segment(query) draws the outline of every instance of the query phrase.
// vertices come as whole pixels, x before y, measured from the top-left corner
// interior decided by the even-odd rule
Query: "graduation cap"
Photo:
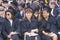
[[[10,3],[14,6],[17,6],[18,5],[16,1],[14,1]]]
[[[25,7],[25,3],[21,3],[19,4],[18,5],[18,6],[22,6],[24,8]]]
[[[51,12],[51,8],[49,6],[45,6],[44,5],[43,10],[45,10],[50,13]]]
[[[14,15],[14,13],[12,9],[9,9],[5,11],[5,15],[8,11],[9,12],[13,15]]]
[[[38,5],[34,5],[34,4],[29,7],[31,7],[33,11],[39,10],[39,6]]]
[[[15,16],[17,12],[12,6],[11,8],[11,6],[7,9],[11,9],[13,12]]]

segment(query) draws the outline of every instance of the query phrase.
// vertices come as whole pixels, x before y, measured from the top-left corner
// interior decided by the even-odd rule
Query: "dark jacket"
[[[0,37],[3,37],[2,33],[3,31],[4,25],[4,21],[5,19],[1,17],[0,18]]]
[[[19,10],[17,10],[16,18],[21,19],[24,17],[24,12],[22,10],[22,16]]]
[[[22,33],[29,32],[33,29],[34,29],[38,28],[38,24],[37,20],[31,21],[31,22],[24,20],[22,22]]]
[[[60,16],[56,17],[56,23],[57,21],[56,25],[57,23],[57,29],[59,30],[57,30],[59,33],[60,29]]]
[[[57,33],[56,21],[55,21],[54,17],[49,17],[48,21],[46,21],[43,17],[39,23],[39,31],[42,32],[43,30],[49,33],[52,32]]]
[[[8,36],[10,32],[18,32],[20,34],[21,33],[20,29],[21,31],[20,25],[20,21],[19,20],[15,18],[14,20],[13,18],[13,21],[12,26],[11,26],[9,21],[6,19],[4,24],[4,28],[3,33],[6,38],[7,34]]]
[[[53,13],[54,17],[57,17],[58,16],[57,9],[58,7],[57,6],[53,9]]]

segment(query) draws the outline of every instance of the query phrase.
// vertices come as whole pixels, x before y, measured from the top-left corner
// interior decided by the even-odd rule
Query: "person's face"
[[[32,15],[32,13],[30,12],[26,12],[25,14],[27,18],[31,19]]]
[[[2,5],[6,8],[8,8],[10,5],[11,4],[5,3]]]
[[[18,9],[21,10],[24,8],[22,6],[18,6]]]
[[[34,14],[37,18],[38,15],[38,12],[37,10]]]
[[[60,5],[60,2],[58,2],[58,5]]]
[[[52,2],[49,3],[50,8],[55,8],[55,4]]]
[[[8,19],[12,19],[12,14],[9,12],[6,13],[6,18]]]
[[[0,0],[0,4],[4,1]]]
[[[45,9],[42,14],[43,17],[45,18],[49,17],[49,14]]]
[[[0,6],[0,10],[4,10],[4,7],[2,6]]]
[[[0,15],[1,17],[5,17],[5,13],[4,8],[3,6],[0,6]]]
[[[4,19],[5,15],[5,11],[0,11],[0,17],[3,17]]]

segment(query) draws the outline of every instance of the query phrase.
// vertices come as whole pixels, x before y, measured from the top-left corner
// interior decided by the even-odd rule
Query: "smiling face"
[[[30,12],[26,12],[25,15],[27,19],[31,19],[32,15],[32,13]]]
[[[45,18],[49,17],[49,14],[45,9],[42,14],[43,17]]]
[[[29,8],[25,10],[25,17],[29,20],[31,20],[33,14],[33,10]]]

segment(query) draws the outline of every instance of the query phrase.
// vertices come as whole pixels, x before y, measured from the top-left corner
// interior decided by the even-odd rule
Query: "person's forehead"
[[[43,13],[44,11],[44,13],[48,11],[44,10]]]
[[[22,7],[20,4],[18,7]]]

